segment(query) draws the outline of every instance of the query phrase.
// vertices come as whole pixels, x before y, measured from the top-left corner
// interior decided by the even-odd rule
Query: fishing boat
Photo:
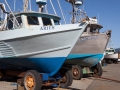
[[[119,56],[120,56],[119,52],[116,52],[114,48],[110,47],[107,47],[105,51],[105,54],[104,59],[107,63],[111,64],[112,63],[118,63]],[[110,43],[110,42],[109,41],[109,43]]]
[[[82,35],[79,38],[77,42],[73,48],[71,52],[68,56],[66,61],[65,62],[65,66],[72,66],[72,72],[73,78],[79,80],[77,79],[81,79],[83,74],[83,70],[81,70],[85,67],[89,67],[87,69],[89,72],[89,68],[94,67],[92,68],[96,68],[93,71],[96,69],[97,69],[96,75],[101,76],[102,74],[102,69],[99,63],[99,61],[101,61],[104,57],[104,52],[105,50],[111,35],[111,30],[109,30],[104,33],[100,33],[100,29],[104,27],[103,26],[99,24],[98,23],[96,17],[92,17],[94,18],[89,18],[89,23],[86,28]],[[86,19],[82,18],[81,22],[87,21],[86,20]],[[75,24],[75,21],[74,20],[75,16],[71,16],[74,17],[72,21],[74,21]],[[81,13],[79,14],[75,14],[80,16],[78,17],[80,17]],[[77,1],[75,0],[69,0],[72,1]],[[75,10],[73,6],[73,11]],[[73,5],[72,6],[75,4],[73,3],[72,3]],[[76,10],[75,12],[77,12]]]
[[[36,3],[40,6],[39,11],[41,12],[29,11],[27,10],[27,6],[28,0],[23,1],[27,3],[24,4],[24,11],[20,12],[14,13],[12,11],[8,14],[6,14],[8,19],[4,18],[4,23],[0,25],[4,27],[2,27],[0,33],[0,62],[25,68],[28,70],[35,70],[35,71],[30,71],[25,74],[24,83],[25,83],[25,87],[28,88],[29,86],[29,78],[38,76],[40,76],[34,79],[34,78],[31,79],[36,81],[36,85],[38,81],[41,82],[37,79],[41,76],[35,73],[37,72],[40,73],[44,73],[48,74],[49,77],[55,76],[57,72],[58,72],[65,61],[68,55],[81,35],[85,29],[88,24],[88,22],[79,23],[75,24],[65,24],[61,25],[60,22],[60,17],[56,15],[49,14],[42,12],[44,4],[45,6],[45,3],[41,2],[46,0],[37,0],[37,2]],[[6,13],[3,8],[4,4],[2,3],[1,2],[0,6],[3,13]],[[34,87],[35,86],[31,85],[30,88]],[[5,0],[6,4],[7,5],[8,5],[7,1]],[[37,84],[38,88],[40,87],[39,83],[38,85]],[[32,90],[37,90],[39,89],[29,89]],[[71,81],[70,83],[67,85],[71,85]]]

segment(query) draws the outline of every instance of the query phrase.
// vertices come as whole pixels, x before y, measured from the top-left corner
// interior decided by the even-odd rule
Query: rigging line
[[[51,0],[50,1],[51,4],[55,14],[57,15],[57,14],[55,10]]]
[[[15,13],[15,8],[16,0],[14,0],[14,11]]]
[[[59,0],[57,0],[58,2],[58,4],[60,8],[60,10],[62,14],[65,24],[66,24],[66,21],[62,10]]]
[[[10,21],[12,21],[13,25],[13,27],[16,26],[17,27],[16,23],[15,25],[14,23],[11,17],[10,19],[9,17]]]
[[[16,1],[20,4],[20,5],[23,9],[23,5],[19,2],[19,0]],[[23,4],[24,2],[24,0],[23,0]]]
[[[29,0],[29,6],[31,12],[31,0]]]
[[[28,12],[27,14],[32,20],[33,21],[37,24],[41,25],[38,23],[40,22],[36,22],[29,14]]]
[[[17,23],[18,27],[20,26],[15,16],[14,15],[14,14],[8,4],[6,0],[4,0],[10,10],[11,13],[15,19],[16,23]]]
[[[45,6],[46,13],[48,14],[47,3]]]
[[[14,4],[13,0],[10,2],[12,3],[8,5],[10,6],[11,8]],[[13,9],[13,8],[12,7],[12,9]]]
[[[69,15],[68,12],[67,12],[65,16],[65,18]],[[70,7],[69,7],[68,11],[72,8]],[[71,17],[70,16],[70,18],[71,18]]]
[[[33,21],[37,24],[40,24],[35,21],[34,20],[29,14],[28,12],[27,14],[32,20]],[[21,6],[22,8],[22,4],[18,1],[20,0],[17,0],[18,2]],[[24,0],[23,0],[23,4],[24,2]]]

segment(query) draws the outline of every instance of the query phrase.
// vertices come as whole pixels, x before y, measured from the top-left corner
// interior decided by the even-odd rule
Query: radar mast
[[[82,13],[81,12],[83,13],[79,8],[82,4],[83,6],[83,0],[64,0],[68,2],[72,5],[72,18],[71,23],[75,23],[77,21],[75,19],[77,18],[78,19],[78,15]],[[84,14],[85,14],[86,13],[84,13]],[[80,17],[80,16],[79,15],[79,17]],[[78,20],[78,21],[79,21],[80,20]]]

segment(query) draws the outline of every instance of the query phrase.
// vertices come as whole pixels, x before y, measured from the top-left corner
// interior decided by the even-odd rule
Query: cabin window
[[[39,25],[38,17],[32,16],[27,16],[27,20],[29,25]]]
[[[52,25],[52,23],[50,19],[51,18],[46,18],[42,17],[43,24],[44,26],[51,25]]]
[[[86,32],[88,31],[86,30],[90,27],[85,27],[87,28],[83,31]]]
[[[8,30],[9,29],[13,29],[13,19],[11,20],[9,19],[7,23]]]
[[[100,29],[96,27],[92,26],[91,27],[90,32],[95,33],[99,33],[99,31]]]
[[[106,50],[106,52],[109,52],[109,50]]]
[[[86,22],[82,22],[79,26],[83,26]]]
[[[22,26],[22,22],[21,17],[18,17],[16,18],[20,26]]]
[[[21,17],[16,17],[16,19],[14,19],[14,28],[17,28],[22,26],[22,22]],[[17,20],[17,21],[16,22],[16,20]]]
[[[56,25],[60,25],[59,22],[60,21],[54,20],[54,24]]]
[[[111,50],[111,52],[114,52],[114,50]]]
[[[114,50],[110,50],[107,52],[114,52]]]

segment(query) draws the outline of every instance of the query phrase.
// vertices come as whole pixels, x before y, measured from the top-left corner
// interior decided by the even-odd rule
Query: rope
[[[55,14],[57,15],[57,14],[55,10],[51,0],[50,1],[51,4]]]
[[[15,19],[15,20],[18,25],[18,28],[20,26],[17,20],[16,19],[16,18],[13,13],[6,0],[5,1],[5,2],[10,10],[11,13]]]
[[[58,4],[60,8],[60,10],[62,14],[65,24],[66,24],[66,21],[62,10],[59,0],[57,0],[58,2]]]

